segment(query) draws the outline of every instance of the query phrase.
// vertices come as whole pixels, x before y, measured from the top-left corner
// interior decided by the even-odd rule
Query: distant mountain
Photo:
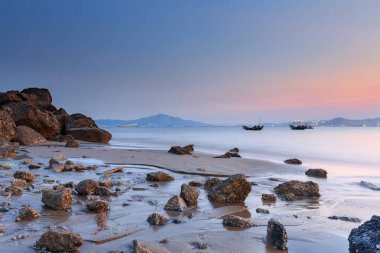
[[[341,117],[337,117],[330,120],[324,120],[319,122],[319,126],[323,126],[342,127],[360,127],[364,126],[371,127],[379,127],[380,125],[380,118],[366,119],[357,119],[359,120],[346,119]]]
[[[132,126],[139,127],[197,127],[210,126],[210,124],[189,120],[186,120],[179,117],[174,117],[169,115],[161,114],[151,116],[142,118],[134,120],[120,120],[104,119],[96,120],[96,123],[101,126],[109,126],[107,127],[117,126],[134,127]]]

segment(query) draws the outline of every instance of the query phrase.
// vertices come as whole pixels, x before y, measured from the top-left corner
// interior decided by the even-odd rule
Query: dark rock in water
[[[215,178],[210,178],[205,181],[204,186],[206,190],[210,190],[211,189],[217,185],[222,182],[222,180],[218,178],[217,178],[213,177]]]
[[[38,169],[41,168],[41,165],[35,164],[29,164],[28,167],[30,170]]]
[[[151,181],[169,181],[174,180],[174,177],[164,172],[159,171],[157,172],[152,172],[147,174],[146,180]]]
[[[96,212],[102,212],[108,210],[110,206],[108,202],[107,201],[97,200],[93,200],[95,201],[91,201],[85,205],[90,210]]]
[[[230,150],[229,151],[229,152],[234,153],[239,153],[240,152],[239,148],[236,147]]]
[[[67,232],[53,231],[49,231],[44,233],[36,243],[35,247],[40,250],[44,250],[52,252],[61,253],[65,252],[66,253],[73,253],[78,252],[78,249],[84,242],[80,235],[76,233]]]
[[[243,228],[248,228],[258,226],[252,222],[252,221],[244,219],[238,216],[232,215],[227,215],[223,220],[223,225],[225,226]]]
[[[378,191],[380,191],[380,186],[374,184],[366,181],[361,181],[360,184],[361,185],[369,188],[370,189]]]
[[[0,138],[0,158],[4,158],[13,157],[16,155],[16,151],[19,147],[19,144],[15,142],[10,142],[6,139],[4,138]]]
[[[323,178],[327,178],[327,171],[323,169],[310,169],[306,171],[305,174],[306,175],[310,177]]]
[[[144,245],[143,244],[141,241],[137,240],[133,240],[133,248],[132,253],[152,253],[152,251],[151,251]]]
[[[277,198],[276,195],[272,194],[262,194],[262,198],[261,198],[263,202],[276,202]]]
[[[26,126],[17,126],[16,130],[17,134],[16,137],[16,141],[20,143],[22,145],[29,146],[33,146],[40,145],[46,142],[47,141],[46,138],[31,128]]]
[[[5,192],[8,192],[12,194],[12,196],[21,196],[23,194],[23,190],[15,186],[9,186],[5,188]]]
[[[7,104],[7,108],[11,108],[12,116],[17,126],[26,126],[31,128],[43,136],[48,139],[59,133],[60,127],[59,123],[52,113],[45,111],[41,109],[36,105],[30,102],[20,102],[18,103],[13,103]]]
[[[185,210],[187,207],[186,203],[181,197],[176,195],[169,199],[167,203],[164,208],[165,210],[172,211],[176,211],[180,212]]]
[[[284,226],[276,219],[273,218],[268,221],[267,232],[267,246],[279,249],[280,250],[286,250],[288,247],[287,242],[288,244],[288,238],[286,230]]]
[[[256,211],[256,213],[269,214],[269,210],[261,208],[257,208]]]
[[[362,221],[358,218],[353,217],[341,216],[329,216],[328,219],[339,220],[351,222],[358,223],[359,223]]]
[[[213,187],[208,194],[209,201],[220,202],[233,203],[244,202],[246,198],[251,191],[252,186],[248,181],[245,175],[241,174],[230,176],[230,177]]]
[[[185,146],[184,145],[183,149],[188,152],[190,153],[194,152],[194,144],[190,144]]]
[[[151,225],[159,226],[164,225],[169,221],[166,217],[158,213],[153,213],[147,218],[147,222]]]
[[[292,180],[287,182],[280,184],[274,188],[276,194],[289,201],[297,199],[305,198],[310,197],[320,197],[319,188],[318,184],[315,183],[311,181],[304,182],[296,180]]]
[[[297,165],[301,165],[302,163],[302,161],[296,158],[292,158],[294,159],[288,159],[283,162],[287,164]]]
[[[80,147],[80,143],[76,140],[68,140],[65,145],[65,147],[75,148],[79,148]]]
[[[233,158],[231,157],[237,158],[241,158],[241,156],[239,154],[239,150],[238,148],[234,148],[224,154],[219,156],[213,157],[216,158]]]
[[[106,144],[109,142],[112,137],[112,136],[109,132],[102,129],[96,128],[91,128],[88,127],[84,128],[72,128],[67,130],[67,134],[69,134],[73,136],[76,140],[80,140],[84,141],[91,142]]]
[[[30,96],[28,97],[30,98],[25,100],[28,101],[32,101],[36,103],[39,107],[45,110],[53,112],[54,111],[56,111],[56,109],[52,104],[52,97],[49,90],[48,89],[40,88],[29,88],[22,90],[20,94],[27,94],[35,97],[35,99],[30,99],[31,98]]]
[[[373,215],[370,220],[365,222],[357,228],[353,228],[348,238],[349,244],[349,253],[375,253],[379,252],[380,248],[380,216]]]
[[[69,188],[66,188],[62,189],[55,190],[51,189],[43,189],[42,192],[42,197],[41,201],[47,206],[53,209],[58,210],[62,210],[71,208],[73,200],[71,193],[71,189]]]
[[[13,176],[15,177],[13,178],[19,179],[23,179],[27,181],[28,182],[30,182],[34,180],[35,178],[36,177],[32,174],[28,172],[20,171],[16,171]]]
[[[16,136],[16,125],[12,117],[8,112],[4,110],[0,110],[0,138],[3,138],[9,141],[14,140]]]
[[[87,195],[94,192],[99,186],[99,184],[97,181],[90,179],[85,179],[87,180],[83,180],[76,185],[75,189],[78,193],[79,194],[83,195]]]
[[[65,120],[65,129],[68,130],[74,128],[98,128],[98,127],[94,120],[91,118],[79,113],[77,113],[66,117]]]
[[[111,194],[110,190],[106,187],[104,186],[100,186],[96,188],[94,192],[95,195],[102,196],[110,196]]]
[[[16,221],[25,221],[39,218],[40,216],[40,215],[36,210],[31,207],[25,207],[19,210],[19,214],[17,218],[16,217]]]
[[[188,205],[192,205],[197,203],[197,200],[200,194],[199,190],[190,186],[186,184],[182,184],[181,187],[180,197],[182,197],[186,203]]]
[[[192,153],[189,148],[185,149],[184,147],[178,146],[172,146],[168,152],[171,153],[178,155],[191,155]]]
[[[195,187],[199,187],[204,186],[204,182],[198,181],[191,181],[190,180],[189,185]]]
[[[229,152],[225,153],[225,154],[213,157],[214,158],[231,158],[232,157],[230,152]]]

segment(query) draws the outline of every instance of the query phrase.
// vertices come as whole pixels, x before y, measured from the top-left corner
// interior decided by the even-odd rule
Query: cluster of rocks
[[[91,118],[79,113],[70,115],[63,109],[57,109],[52,103],[52,97],[49,90],[41,88],[29,88],[21,91],[14,91],[0,92],[0,139],[17,142],[23,145],[32,146],[41,144],[49,140],[54,140],[65,139],[61,136],[71,135],[67,138],[73,140],[66,145],[72,147],[77,147],[78,143],[74,140],[80,140],[101,143],[108,143],[112,136],[110,133],[99,128]]]
[[[168,152],[173,154],[180,155],[192,155],[192,152],[194,152],[194,145],[192,144],[187,145],[182,147],[180,146],[172,146],[169,150]]]
[[[241,158],[241,157],[239,153],[240,152],[239,148],[237,148],[235,147],[224,154],[219,156],[215,156],[214,158],[233,158],[231,157],[237,158]]]

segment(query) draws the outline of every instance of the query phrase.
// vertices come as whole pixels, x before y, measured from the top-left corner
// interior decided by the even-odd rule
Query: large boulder
[[[280,184],[274,188],[275,193],[280,196],[284,199],[289,201],[299,199],[310,197],[320,197],[319,189],[319,185],[318,184],[311,181],[304,182],[296,180],[293,180]]]
[[[252,186],[248,181],[245,175],[241,174],[230,176],[230,177],[213,187],[208,194],[209,201],[219,202],[234,203],[244,202],[246,198],[251,191]]]
[[[31,128],[26,126],[17,126],[16,129],[16,141],[20,143],[21,145],[30,146],[40,145],[46,142],[47,141],[46,138]]]
[[[373,215],[370,220],[365,222],[357,228],[353,228],[348,238],[349,244],[349,253],[366,253],[379,252],[380,238],[380,216]]]
[[[88,128],[72,128],[67,130],[67,134],[69,134],[75,138],[75,139],[85,141],[99,143],[107,144],[110,140],[112,136],[109,132],[102,129],[96,128],[90,128],[86,127]]]
[[[288,244],[288,237],[287,232],[284,226],[276,219],[273,218],[268,221],[267,232],[267,242],[266,240],[267,246],[275,248],[281,250],[286,250],[288,247],[287,242]]]
[[[16,125],[11,115],[7,112],[3,110],[0,110],[0,138],[4,138],[8,140],[9,141],[13,140],[16,136]]]
[[[50,111],[52,112],[57,110],[52,104],[52,97],[49,90],[44,88],[28,88],[21,91],[21,94],[26,94],[23,96],[27,95],[25,100],[28,101],[35,100],[35,103],[41,108],[45,110]],[[31,97],[35,97],[37,99],[31,99]]]
[[[47,111],[43,110],[36,105],[30,102],[22,102],[14,103],[10,103],[5,106],[12,112],[12,116],[17,126],[27,126],[33,129],[48,139],[59,133],[60,126],[58,121],[52,113]]]
[[[98,128],[97,124],[95,122],[92,118],[86,116],[80,113],[76,113],[65,117],[65,126],[66,130],[74,128]]]
[[[73,198],[71,194],[71,190],[69,188],[66,188],[62,189],[55,190],[51,189],[43,189],[42,192],[42,199],[41,201],[47,206],[53,209],[58,210],[62,210],[66,209],[71,208],[73,200]]]
[[[83,244],[83,240],[79,234],[68,232],[53,231],[49,231],[44,233],[36,243],[36,248],[42,250],[53,252],[62,252],[71,253],[78,252],[78,248]]]

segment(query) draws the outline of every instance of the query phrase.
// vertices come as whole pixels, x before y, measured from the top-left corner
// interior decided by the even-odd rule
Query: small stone
[[[252,222],[249,220],[244,219],[238,216],[232,215],[227,215],[223,220],[223,225],[225,226],[242,228],[246,228],[255,227],[256,225]]]
[[[0,224],[0,234],[3,234],[5,229],[4,230],[4,225],[2,224]]]
[[[164,225],[168,222],[168,219],[164,216],[158,213],[153,213],[147,218],[147,222],[151,225],[159,226]]]
[[[75,140],[68,140],[65,145],[65,147],[74,148],[79,148],[80,146],[80,145],[79,141]]]
[[[13,186],[22,187],[26,186],[28,184],[26,180],[22,179],[15,179],[11,181],[11,185]]]
[[[302,161],[296,158],[292,158],[294,159],[288,159],[283,162],[287,164],[297,165],[301,165],[302,163]]]
[[[256,213],[269,214],[269,210],[261,208],[257,208],[256,211]]]
[[[196,189],[188,185],[184,184],[181,185],[181,190],[180,197],[182,197],[186,203],[188,205],[192,205],[197,203],[197,200],[200,194],[199,190]]]
[[[161,240],[160,239],[159,243],[166,244],[168,244],[170,241],[166,238]]]
[[[31,170],[33,169],[37,169],[41,168],[41,166],[36,164],[31,164],[27,167]]]
[[[51,170],[56,173],[60,173],[64,171],[65,169],[65,164],[57,163],[50,165]]]
[[[99,186],[99,183],[91,179],[85,179],[87,180],[83,180],[76,185],[75,190],[79,193],[77,194],[83,195],[87,195],[94,192]]]
[[[16,221],[25,221],[35,219],[40,217],[40,215],[36,210],[31,207],[25,207],[19,210],[19,215],[16,219]]]
[[[110,196],[111,194],[110,190],[106,187],[102,186],[100,186],[96,188],[94,192],[95,195],[102,196]]]
[[[153,173],[148,173],[147,176],[146,180],[149,181],[169,181],[174,180],[174,177],[173,177],[166,173],[162,172],[151,172]]]
[[[287,250],[288,246],[287,244],[288,242],[288,236],[285,227],[276,219],[273,218],[268,221],[267,232],[267,246],[268,246],[279,249],[280,250]]]
[[[56,190],[50,189],[43,189],[42,192],[42,199],[41,201],[47,206],[53,209],[58,210],[62,210],[66,209],[71,208],[73,200],[71,193],[71,191],[68,187],[63,189]]]
[[[149,186],[156,188],[160,187],[159,183],[154,183]]]
[[[327,171],[323,169],[310,169],[306,171],[305,174],[306,175],[310,177],[323,178],[327,178]]]
[[[70,253],[79,252],[78,249],[83,243],[84,242],[80,235],[75,233],[67,232],[53,231],[49,231],[44,233],[36,243],[35,246],[36,248],[41,250],[44,249],[53,252],[65,252]]]
[[[21,196],[23,194],[23,190],[15,186],[10,186],[5,188],[5,192],[8,192],[12,194],[12,196]]]
[[[263,202],[276,202],[277,198],[276,195],[272,194],[262,194],[262,198],[261,198]]]
[[[28,172],[20,171],[16,171],[13,176],[15,177],[13,178],[19,179],[23,179],[27,181],[28,182],[30,182],[34,180],[35,178],[36,177],[32,174]]]
[[[24,159],[22,163],[25,165],[33,163],[33,160],[31,159]]]
[[[172,211],[180,211],[178,212],[184,211],[187,207],[186,203],[180,196],[176,195],[169,199],[167,203],[164,208],[165,210]]]
[[[152,253],[141,241],[137,240],[133,240],[133,249],[132,253]]]
[[[86,206],[89,210],[96,212],[102,212],[108,210],[110,205],[109,204],[107,201],[97,200],[89,202]]]
[[[189,185],[195,187],[199,187],[204,186],[204,182],[200,181],[191,181],[190,180]]]

